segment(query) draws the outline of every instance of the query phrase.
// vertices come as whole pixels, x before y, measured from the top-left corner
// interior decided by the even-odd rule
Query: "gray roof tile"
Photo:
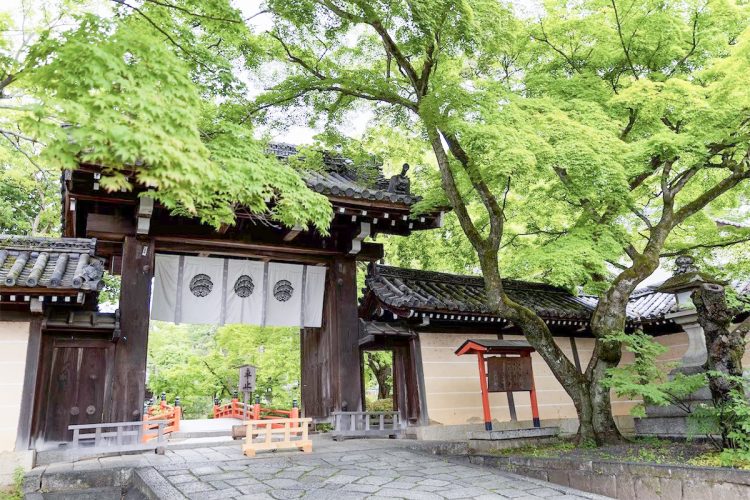
[[[459,275],[378,265],[374,265],[370,269],[365,282],[367,287],[385,307],[426,312],[443,312],[486,316],[489,312],[485,304],[484,282],[482,277]],[[597,304],[597,297],[588,295],[576,296],[564,289],[545,284],[513,280],[503,280],[505,291],[511,299],[532,309],[544,319],[557,320],[588,320]],[[637,290],[632,296],[626,312],[632,322],[644,322],[661,320],[674,307],[675,301],[673,294],[660,292],[654,286]],[[750,296],[750,281],[736,281],[731,284],[739,294]]]
[[[6,235],[0,235],[0,289],[47,288],[54,294],[55,290],[62,292],[66,291],[96,291],[102,286],[103,260],[94,256],[96,240],[92,239],[60,238],[42,238]]]
[[[388,180],[384,178],[380,167],[374,163],[355,167],[353,161],[345,157],[328,152],[323,152],[324,170],[309,171],[304,174],[305,181],[311,189],[321,194],[356,199],[363,199],[373,201],[384,201],[406,205],[411,205],[422,198],[408,194],[399,194],[388,191]],[[272,143],[268,145],[269,153],[282,160],[287,159],[297,154],[299,150],[292,144]]]

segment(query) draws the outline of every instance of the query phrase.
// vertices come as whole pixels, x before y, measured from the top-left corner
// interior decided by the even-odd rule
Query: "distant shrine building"
[[[486,310],[482,278],[389,267],[376,263],[384,258],[382,245],[364,240],[378,234],[407,235],[441,226],[443,211],[413,216],[410,209],[419,198],[411,193],[406,172],[386,180],[377,168],[365,176],[342,156],[324,155],[325,170],[307,174],[307,186],[329,198],[334,210],[328,237],[300,228],[285,228],[245,211],[238,211],[236,224],[217,230],[189,217],[175,216],[148,197],[139,197],[143,186],[132,192],[106,192],[99,187],[100,170],[91,164],[63,173],[63,238],[0,237],[0,367],[4,375],[0,388],[0,454],[46,448],[69,439],[69,424],[138,421],[143,415],[149,318],[186,323],[242,323],[273,326],[298,326],[301,332],[301,403],[303,416],[326,422],[333,412],[363,410],[362,352],[387,349],[394,353],[394,406],[412,434],[422,438],[463,438],[459,433],[484,422],[476,357],[456,355],[455,350],[470,340],[524,340],[515,326]],[[581,370],[585,369],[594,344],[587,325],[597,298],[575,295],[553,286],[509,280],[504,283],[511,298],[536,310],[551,328],[560,347]],[[670,360],[701,352],[698,337],[683,317],[673,317],[677,294],[647,288],[632,296],[628,328],[640,327],[668,346]],[[574,432],[577,426],[573,404],[539,355],[532,352],[533,378],[541,421]],[[529,393],[490,393],[491,416],[499,427],[529,426],[532,419]],[[97,297],[104,269],[121,277],[121,297],[117,313],[97,312]],[[626,433],[634,423],[627,414],[634,401],[615,401],[614,409]],[[358,303],[356,262],[369,262],[363,298]],[[297,153],[293,146],[271,145],[270,152],[282,160]],[[750,294],[750,282],[733,284],[740,294]]]

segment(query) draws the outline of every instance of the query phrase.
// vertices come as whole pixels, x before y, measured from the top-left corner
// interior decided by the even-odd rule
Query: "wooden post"
[[[537,428],[541,427],[538,406],[533,373],[532,371],[531,383],[530,398],[532,412],[533,422],[533,427]],[[530,358],[530,353],[525,353],[523,356]]]
[[[29,336],[27,345],[25,371],[21,401],[20,415],[15,446],[15,450],[19,451],[28,449],[32,441],[32,422],[34,414],[35,396],[38,384],[37,373],[39,369],[39,361],[41,349],[43,314],[32,314],[29,328]]]
[[[488,393],[488,385],[484,357],[482,352],[477,353],[480,379],[480,384],[482,399],[483,411],[485,426],[486,431],[492,431],[492,423],[489,400]]]
[[[356,262],[354,258],[342,256],[334,258],[326,276],[326,286],[323,310],[323,324],[321,329],[304,329],[302,341],[302,403],[306,417],[324,418],[329,416],[331,411],[358,411],[362,409],[359,354],[359,324],[357,306]]]
[[[146,361],[149,318],[149,311],[154,263],[154,245],[150,239],[137,239],[128,235],[124,240],[121,279],[121,294],[119,307],[121,315],[121,338],[116,347],[113,385],[111,405],[108,413],[110,422],[140,420],[145,392]]]

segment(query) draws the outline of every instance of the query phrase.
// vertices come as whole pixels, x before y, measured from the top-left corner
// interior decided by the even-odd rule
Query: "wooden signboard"
[[[500,357],[495,356],[487,358],[488,374],[488,392],[531,391],[533,383],[531,356],[513,357]]]
[[[251,365],[242,365],[239,370],[239,383],[238,385],[239,391],[245,393],[246,395],[254,391],[256,386],[256,368]]]

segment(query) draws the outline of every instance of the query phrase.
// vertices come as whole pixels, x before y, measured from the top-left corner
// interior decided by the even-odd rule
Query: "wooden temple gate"
[[[238,208],[236,224],[218,230],[200,223],[199,219],[172,215],[168,210],[148,197],[140,196],[146,188],[138,185],[133,192],[104,192],[98,187],[102,170],[97,165],[82,165],[76,171],[65,171],[63,191],[64,236],[97,238],[97,255],[107,259],[109,272],[121,275],[120,338],[114,349],[111,372],[112,384],[104,420],[110,422],[139,420],[142,416],[146,371],[149,315],[156,254],[246,259],[327,267],[321,326],[317,328],[302,328],[301,351],[302,412],[307,417],[328,418],[333,411],[361,410],[359,338],[356,267],[358,261],[374,261],[383,257],[382,245],[363,241],[367,237],[382,233],[406,235],[415,230],[438,227],[442,220],[442,211],[415,218],[410,215],[411,205],[419,199],[409,193],[408,179],[402,176],[385,179],[378,173],[365,181],[349,169],[350,161],[325,154],[326,171],[309,174],[306,180],[310,188],[328,197],[334,208],[329,237],[314,231],[282,227]],[[270,152],[283,159],[296,153],[292,146],[271,146]]]

